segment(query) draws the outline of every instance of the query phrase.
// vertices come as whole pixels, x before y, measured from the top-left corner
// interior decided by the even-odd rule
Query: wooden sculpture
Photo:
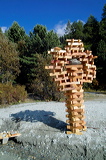
[[[83,96],[83,92],[84,92],[82,88],[84,82],[91,83],[92,83],[92,81],[96,76],[96,67],[94,64],[94,59],[98,57],[92,55],[92,51],[84,51],[84,47],[82,41],[80,40],[70,39],[66,39],[67,43],[68,43],[64,50],[63,50],[60,48],[56,47],[47,52],[53,56],[53,60],[51,62],[52,65],[48,66],[45,66],[45,69],[49,69],[51,70],[50,75],[54,77],[54,81],[56,82],[58,90],[60,91],[64,91],[64,95],[66,96],[66,108],[67,106],[66,112],[68,112],[69,113],[65,116],[69,119],[66,120],[67,125],[67,129],[66,133],[69,134],[73,133],[78,134],[82,134],[82,131],[86,130],[85,122],[84,119],[85,119],[84,112],[84,107],[83,102],[84,104]]]

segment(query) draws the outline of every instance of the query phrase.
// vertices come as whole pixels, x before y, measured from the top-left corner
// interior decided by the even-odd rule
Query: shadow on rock
[[[12,120],[16,122],[24,121],[29,122],[35,123],[38,122],[42,122],[47,125],[54,128],[58,129],[62,131],[65,131],[66,129],[66,123],[62,121],[57,119],[54,117],[52,116],[55,116],[55,113],[53,112],[41,110],[32,111],[30,110],[24,110],[26,111],[21,111],[17,113],[13,114],[11,114]]]

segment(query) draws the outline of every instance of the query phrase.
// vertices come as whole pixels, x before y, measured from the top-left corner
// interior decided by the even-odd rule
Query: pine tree
[[[100,33],[99,31],[100,35],[100,41],[98,42],[97,51],[98,58],[96,62],[97,66],[97,78],[99,82],[99,86],[100,85],[102,89],[106,89],[106,3],[103,8],[102,18],[100,22]]]
[[[106,3],[103,8],[102,18],[100,22],[100,35],[102,40],[106,41]]]
[[[99,40],[99,23],[94,16],[91,15],[88,19],[85,25],[84,24],[84,29],[83,34],[84,32],[84,37],[85,49],[92,50],[93,54],[95,55],[97,52],[97,47]]]
[[[11,40],[13,42],[17,43],[19,41],[24,40],[24,39],[26,35],[25,31],[22,27],[21,28],[17,22],[13,22],[12,26],[7,30],[6,34],[10,41]]]
[[[73,39],[79,39],[83,40],[83,22],[81,21],[77,21],[79,22],[73,22],[71,26],[71,32]]]

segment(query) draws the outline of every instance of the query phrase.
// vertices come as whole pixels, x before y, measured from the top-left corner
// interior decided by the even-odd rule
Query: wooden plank
[[[80,50],[79,47],[70,47],[70,50],[78,51],[77,50],[79,51]]]
[[[73,116],[69,114],[67,114],[66,117],[73,121],[76,121],[77,117],[78,118],[82,120],[86,118],[85,117],[84,115],[79,115],[81,114],[74,116]]]
[[[84,73],[83,72],[82,68],[81,70],[80,68],[79,70],[75,71],[75,73],[80,74]]]
[[[50,73],[50,76],[54,76],[59,75],[67,74],[67,71],[64,71],[60,72]]]
[[[16,137],[22,135],[19,133],[14,133],[12,134],[11,132],[8,132],[4,133],[0,133],[0,139],[9,138]]]
[[[59,60],[60,59],[65,59],[63,60],[67,59],[71,59],[72,57],[72,55],[67,55],[69,54],[65,55],[58,55]]]
[[[82,90],[83,87],[82,84],[76,84],[74,85],[77,91]]]
[[[98,57],[98,56],[94,56],[93,59],[99,58]]]
[[[61,69],[61,66],[45,66],[45,69]]]
[[[76,53],[72,53],[72,56],[75,57],[75,55],[78,59],[79,58],[83,56],[87,57],[86,56],[86,54],[82,48],[83,52],[80,52],[80,50]]]
[[[87,74],[93,74],[94,72],[94,70],[90,69],[86,69],[85,72]]]
[[[67,65],[64,67],[68,68],[71,68],[71,70],[79,70],[76,68],[83,68],[83,65]]]
[[[70,95],[71,93],[73,97],[76,96],[82,96],[83,94],[83,92],[78,92],[80,91],[74,92],[69,91],[70,93]]]
[[[68,91],[64,93],[66,96],[72,96],[73,98],[76,97],[78,96],[72,93],[72,91]],[[77,92],[74,93],[82,93],[81,95],[77,95],[79,96],[82,96],[83,94],[84,93],[82,92],[78,92],[79,90],[83,90],[82,87],[81,88],[80,86],[77,91],[77,88],[76,88]],[[74,84],[75,88],[76,86]]]
[[[79,108],[76,106],[70,106],[69,104],[65,104],[65,105],[67,108],[68,110],[68,108],[72,110],[77,109]]]
[[[66,108],[67,107],[68,108],[72,107],[70,108],[76,107],[81,108],[85,108],[85,105],[82,103],[83,104],[79,103],[75,104],[71,104],[70,101],[67,101],[66,105],[67,104]]]
[[[70,121],[80,121],[85,119],[85,116],[81,117],[83,118],[73,117],[69,118]],[[67,118],[68,118],[68,117],[67,116]]]
[[[80,107],[84,104],[80,103],[74,103],[76,104],[71,104],[72,106],[76,106]],[[68,100],[68,102],[69,102],[69,101]]]
[[[60,86],[63,86],[72,85],[73,89],[75,89],[75,87],[71,84],[79,84],[79,82],[66,82],[64,83],[60,83]]]
[[[80,81],[83,82],[84,84],[84,82],[88,83],[92,83],[92,80],[87,80],[84,79]]]
[[[74,127],[72,128],[77,128],[81,126],[83,124],[75,123],[71,123],[68,125]],[[68,127],[67,129],[69,129]]]
[[[66,123],[72,124],[75,123],[77,124],[78,123],[85,125],[87,123],[83,120],[76,121],[72,121],[68,119],[67,121],[66,119]]]
[[[78,79],[83,79],[83,75],[77,76],[73,76],[69,75],[69,78],[73,80],[71,81],[78,81]]]
[[[76,82],[71,82],[71,84],[80,84],[80,82],[78,81],[74,81]]]
[[[68,75],[73,77],[73,78],[77,76],[78,76],[78,74],[74,72],[68,71],[66,71],[70,74]]]
[[[54,81],[58,82],[56,81],[61,81],[66,80],[64,81],[69,80],[68,76],[67,78],[62,76],[63,77],[58,78],[54,78]]]
[[[81,105],[80,107],[78,106],[73,106],[71,103],[71,105],[67,103],[68,104],[65,104],[66,107],[71,110],[78,109],[84,109],[85,107],[85,105]]]
[[[67,123],[74,128],[75,127],[83,126],[87,123],[84,121],[81,122],[80,120],[80,124],[78,121],[76,122],[69,121],[72,123]]]
[[[80,110],[82,109],[84,114],[86,112],[84,110],[85,106],[83,104],[81,107],[73,106],[65,106],[68,108],[66,108],[69,112],[69,113],[74,111],[74,109],[77,113],[76,109],[77,110],[81,109]],[[81,110],[80,114],[82,112]],[[78,111],[78,113],[79,113],[79,112]]]
[[[72,87],[68,87],[66,88],[60,88],[60,91],[68,91],[69,89],[69,91],[74,89]]]
[[[66,134],[71,134],[82,135],[82,131],[81,133],[78,129],[78,131],[76,130],[72,132],[70,131],[66,131]]]
[[[73,42],[71,43],[76,42],[81,42],[81,40],[79,39],[66,39],[66,42]]]
[[[67,98],[67,101],[70,101],[70,104],[78,104],[78,103],[80,104],[84,103],[84,100],[81,100],[81,99],[77,101],[76,99],[72,100],[69,98]]]
[[[76,90],[72,90],[71,93],[75,93],[77,94],[79,93],[77,92],[82,93],[85,91],[82,89],[78,90],[80,91]]]
[[[85,128],[83,125],[82,125],[75,127],[68,125],[67,124],[67,129],[71,130],[76,129],[81,129],[81,130]]]
[[[84,115],[85,112],[84,111],[82,112],[77,112],[69,110],[66,111],[68,112],[70,116],[74,116],[75,118],[75,116],[79,118],[81,117],[78,117]]]
[[[55,69],[55,68],[50,72],[53,73],[59,73],[63,72],[63,67],[59,68],[61,69]]]
[[[76,70],[71,70],[71,68],[69,69],[68,67],[67,72],[68,73],[70,73],[70,75],[75,76],[82,75],[83,74],[83,70],[82,69]]]
[[[51,60],[51,63],[55,64],[56,63],[60,63],[60,60]]]
[[[88,57],[82,57],[81,56],[80,61],[82,61],[85,62],[83,61],[88,62],[89,61]]]
[[[68,99],[70,101],[82,101],[83,99],[83,97],[79,97],[75,98],[77,97],[74,98],[70,95],[65,98]]]
[[[68,112],[69,114],[69,116],[77,116],[79,114],[76,112],[70,112],[72,111]],[[68,111],[69,111],[69,110],[68,109]]]
[[[91,55],[92,51],[86,50],[85,53],[88,53],[86,54]]]
[[[85,64],[85,66],[95,68],[97,67],[94,65],[89,64]]]
[[[75,110],[66,109],[66,112],[68,112],[69,116],[75,116],[80,117],[80,116],[84,115],[85,111],[84,110],[80,112],[78,112]],[[77,115],[78,115],[79,116],[77,116]]]
[[[81,113],[79,112],[85,113],[84,109],[80,108],[82,109],[75,109],[67,108],[66,111],[67,112],[71,113],[69,112],[74,112]]]

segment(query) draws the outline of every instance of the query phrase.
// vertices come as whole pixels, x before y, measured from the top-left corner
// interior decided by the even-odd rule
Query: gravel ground
[[[66,122],[65,124],[66,119],[65,104],[64,102],[43,102],[27,103],[10,106],[8,108],[4,108],[0,109],[0,132],[4,131],[12,131],[10,130],[19,131],[22,135],[10,141],[5,145],[0,145],[0,160],[30,160],[36,159],[39,160],[43,159],[44,160],[106,160],[106,96],[100,96],[96,95],[94,100],[89,100],[85,101],[85,109],[86,113],[85,113],[87,125],[87,131],[83,131],[83,135],[77,135],[73,134],[67,135],[65,134],[66,126]]]

